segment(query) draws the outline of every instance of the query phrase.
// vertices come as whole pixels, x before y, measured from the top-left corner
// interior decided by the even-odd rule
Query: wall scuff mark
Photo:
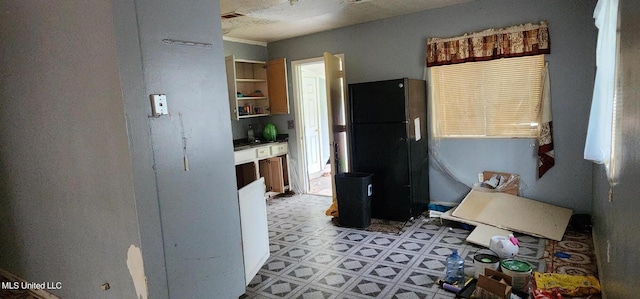
[[[135,287],[137,296],[138,299],[148,299],[148,291],[146,277],[144,273],[144,268],[142,254],[140,248],[136,247],[135,245],[131,245],[128,250],[127,259],[127,265]]]

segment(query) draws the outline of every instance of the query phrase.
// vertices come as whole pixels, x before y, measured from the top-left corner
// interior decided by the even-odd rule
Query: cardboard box
[[[511,288],[512,279],[510,276],[500,272],[498,272],[488,268],[485,268],[485,275],[480,274],[476,285],[476,289],[474,294],[476,298],[487,299],[508,299],[511,297],[512,287]]]
[[[487,181],[491,179],[494,175],[498,175],[504,178],[504,183],[498,187],[503,192],[517,196],[519,191],[519,182],[520,180],[519,175],[515,174],[506,173],[490,171],[483,171],[483,181]]]

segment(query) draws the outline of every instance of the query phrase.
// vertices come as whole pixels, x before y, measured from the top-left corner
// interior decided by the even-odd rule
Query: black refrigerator
[[[352,84],[348,85],[350,118],[351,162],[353,172],[373,173],[373,192],[371,200],[371,217],[379,219],[405,221],[420,214],[427,209],[429,201],[427,121],[426,100],[426,81],[403,78],[401,79]]]

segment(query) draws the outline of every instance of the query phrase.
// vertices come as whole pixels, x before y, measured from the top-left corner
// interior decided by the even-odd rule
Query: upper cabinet
[[[289,114],[289,102],[287,88],[287,81],[286,62],[285,58],[268,61],[269,62],[240,59],[236,59],[233,55],[226,57],[226,68],[231,118],[237,120],[244,118],[263,116],[274,114]]]

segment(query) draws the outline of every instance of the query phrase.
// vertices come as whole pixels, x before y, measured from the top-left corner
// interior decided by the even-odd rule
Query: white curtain
[[[615,83],[615,73],[617,46],[617,32],[618,0],[599,0],[594,11],[595,25],[599,29],[597,42],[596,57],[596,66],[597,66],[591,111],[588,128],[584,153],[584,158],[600,164],[604,164],[610,178],[610,167],[612,147],[612,134],[614,111]]]

